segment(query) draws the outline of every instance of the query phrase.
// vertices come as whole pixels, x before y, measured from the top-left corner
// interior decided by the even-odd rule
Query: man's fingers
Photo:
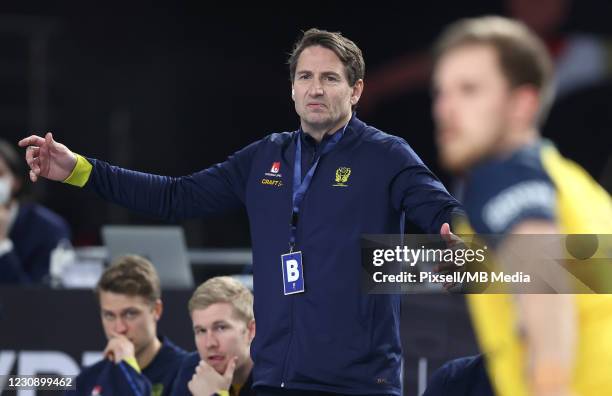
[[[196,373],[199,373],[204,370],[208,368],[213,368],[204,360],[200,360],[200,361],[197,367],[196,368]]]
[[[26,162],[27,162],[29,166],[31,162],[37,157],[38,157],[40,152],[39,147],[32,146],[28,146],[26,150]]]
[[[52,133],[51,132],[47,132],[45,136],[45,141],[51,148],[51,146],[54,142]]]
[[[45,139],[39,136],[35,135],[30,136],[23,139],[18,142],[19,147],[36,146],[41,146],[45,143]]]
[[[448,244],[452,242],[453,242],[452,233],[450,229],[450,225],[448,223],[444,223],[441,227],[440,232],[440,234],[443,240]]]
[[[36,182],[38,178],[38,177],[33,170],[30,170],[29,175],[32,182]]]
[[[228,364],[224,373],[224,377],[231,380],[233,377],[237,362],[237,357],[233,357]]]
[[[105,357],[113,362],[115,362],[115,355],[114,351],[110,345],[107,345],[103,353],[103,354]]]
[[[27,164],[28,164],[29,168],[37,173],[37,168],[40,168],[40,158],[38,157],[33,157],[35,158],[30,158],[26,160]]]

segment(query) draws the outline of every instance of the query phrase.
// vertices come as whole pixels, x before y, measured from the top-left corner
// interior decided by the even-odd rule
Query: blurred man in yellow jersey
[[[537,125],[545,115],[552,99],[551,84],[552,65],[545,48],[538,38],[521,23],[500,17],[483,17],[459,21],[448,28],[435,45],[434,92],[433,113],[441,163],[448,170],[464,178],[463,200],[470,224],[453,225],[458,233],[498,234],[506,236],[495,245],[497,254],[508,248],[509,234],[612,234],[612,202],[608,194],[582,169],[559,154],[552,143],[541,139]],[[593,395],[612,394],[612,316],[612,296],[577,294],[491,294],[469,296],[468,300],[478,340],[485,357],[485,365],[495,395]]]

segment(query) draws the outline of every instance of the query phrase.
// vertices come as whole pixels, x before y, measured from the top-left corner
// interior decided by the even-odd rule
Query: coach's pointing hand
[[[26,161],[30,169],[29,175],[32,182],[36,182],[40,176],[55,181],[64,181],[72,173],[77,161],[77,156],[64,145],[53,140],[52,133],[48,132],[44,138],[36,135],[33,135],[23,139],[18,143],[20,147],[26,147]]]

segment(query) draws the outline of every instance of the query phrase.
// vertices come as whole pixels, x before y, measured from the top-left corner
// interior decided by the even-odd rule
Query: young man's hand
[[[135,359],[135,350],[134,346],[130,340],[123,335],[116,334],[111,336],[104,351],[104,356],[110,360],[117,364],[123,360],[130,359],[130,358]]]
[[[215,369],[203,360],[199,363],[191,380],[188,384],[188,387],[191,393],[195,396],[210,396],[221,390],[229,390],[231,385],[236,365],[237,358],[233,358],[229,362],[223,375],[219,374]]]

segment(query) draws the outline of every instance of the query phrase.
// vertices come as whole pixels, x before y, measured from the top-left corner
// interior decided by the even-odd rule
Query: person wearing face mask
[[[25,199],[24,182],[27,174],[22,161],[15,149],[7,142],[0,139],[0,284],[15,284],[38,283],[44,282],[49,272],[49,265],[51,254],[56,247],[64,240],[69,241],[71,235],[69,226],[63,218],[41,205],[29,202]]]

